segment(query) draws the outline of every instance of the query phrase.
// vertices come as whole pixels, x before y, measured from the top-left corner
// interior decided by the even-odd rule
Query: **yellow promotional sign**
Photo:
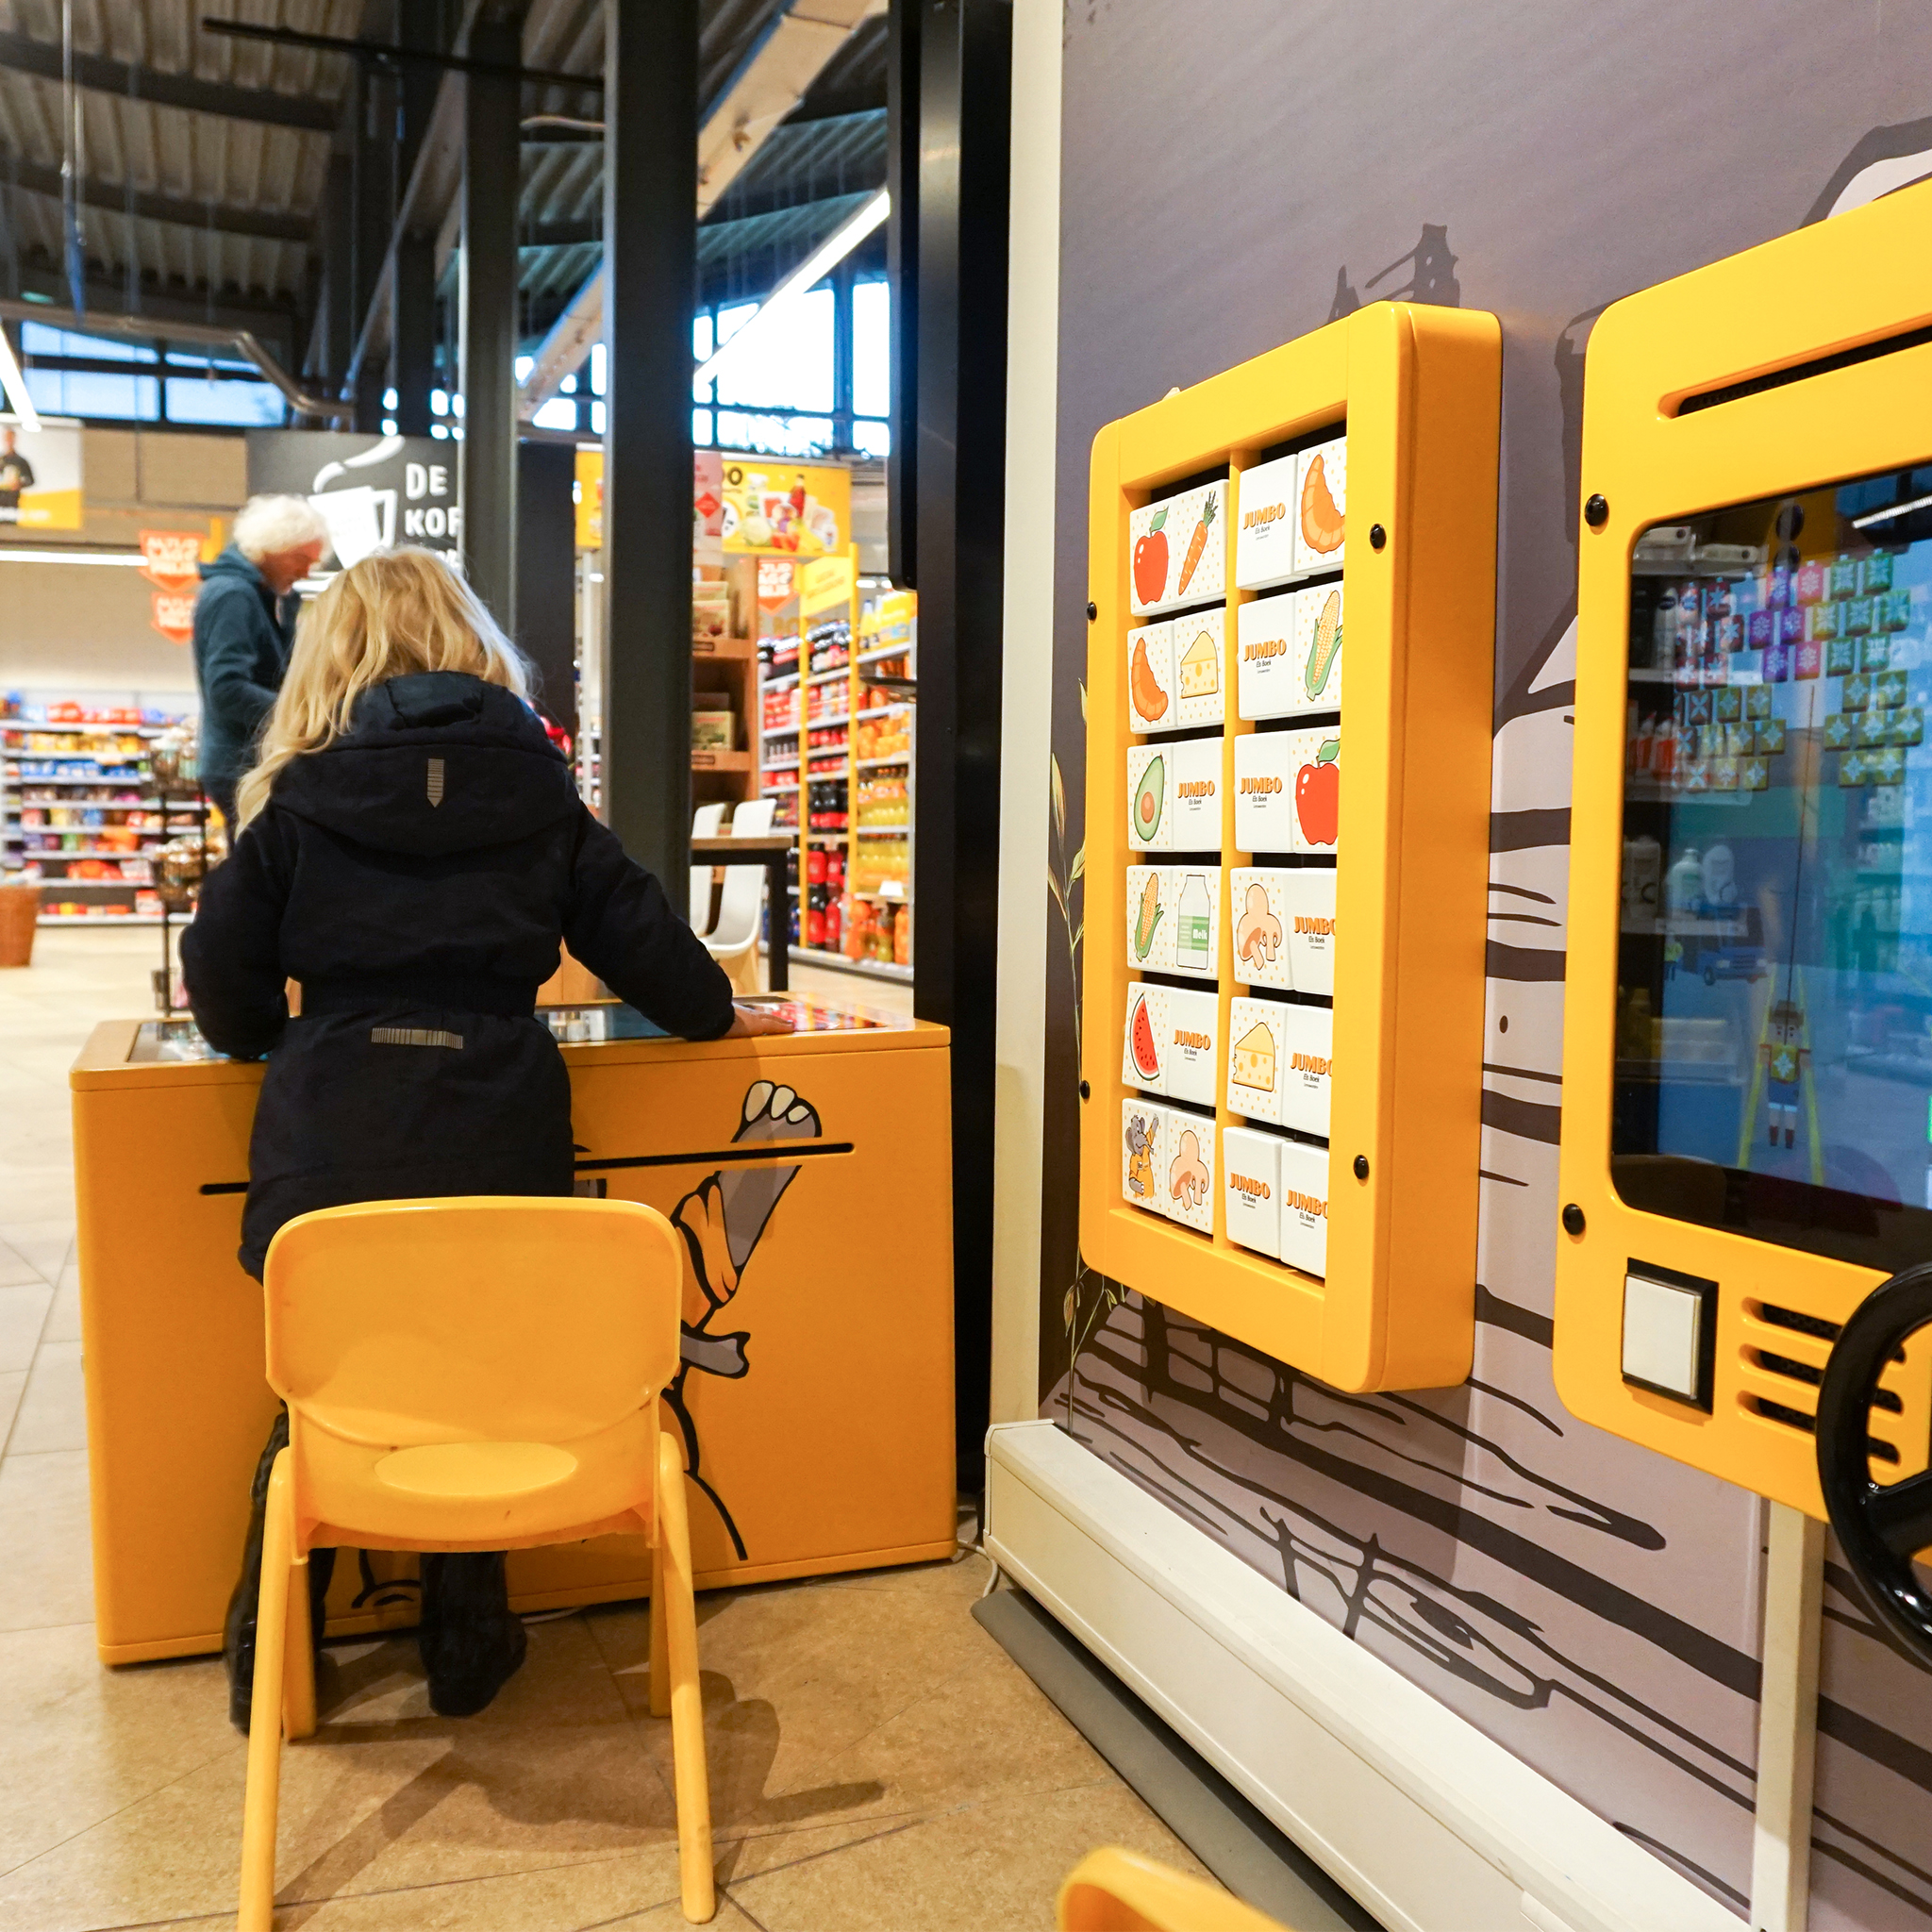
[[[855,586],[856,565],[849,555],[817,558],[804,564],[799,571],[799,607],[801,618],[808,618],[850,602]]]
[[[575,452],[575,547],[580,550],[593,550],[602,548],[602,525],[604,455],[602,450],[579,447]]]
[[[22,528],[80,530],[83,520],[81,430],[77,424],[57,425],[43,419],[41,429],[29,432],[14,418],[0,416],[0,525]]]
[[[784,555],[808,558],[843,555],[851,540],[851,473],[840,466],[802,464],[776,458],[726,455],[723,458],[723,548],[726,553]]]

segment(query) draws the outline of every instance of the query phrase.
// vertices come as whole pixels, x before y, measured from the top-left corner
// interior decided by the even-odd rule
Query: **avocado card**
[[[1174,677],[1178,691],[1177,722],[1182,727],[1220,726],[1224,720],[1224,605],[1172,620]]]
[[[1279,1123],[1291,1129],[1327,1141],[1330,1134],[1333,1023],[1333,1008],[1295,1004],[1281,1008],[1281,1063],[1279,1071]]]
[[[1164,990],[1167,1028],[1161,1045],[1166,1076],[1163,1091],[1167,1098],[1210,1108],[1215,1106],[1219,1056],[1217,1051],[1219,998],[1215,990]]]
[[[1340,824],[1341,732],[1339,726],[1320,726],[1289,734],[1287,760],[1291,779],[1291,852],[1333,854],[1337,849]]]
[[[1287,946],[1294,990],[1304,994],[1333,997],[1336,933],[1337,874],[1333,866],[1294,868],[1281,874]]]
[[[1279,1149],[1280,1260],[1319,1278],[1325,1278],[1330,1150],[1297,1141],[1283,1140]]]
[[[1287,918],[1284,882],[1295,875],[1285,869],[1234,868],[1229,881],[1235,978],[1242,984],[1289,991],[1294,987],[1287,941]]]
[[[1246,1249],[1278,1260],[1280,1241],[1278,1137],[1231,1125],[1221,1132],[1221,1147],[1224,1180],[1224,1223],[1229,1239]]]
[[[1285,1063],[1283,1019],[1288,1008],[1282,1002],[1238,996],[1231,1000],[1227,1057],[1227,1105],[1230,1110],[1251,1120],[1279,1124],[1281,1121],[1282,1069]]]
[[[1295,568],[1302,573],[1340,569],[1344,561],[1347,487],[1346,438],[1341,437],[1298,454],[1295,528]]]
[[[1172,891],[1174,906],[1174,945],[1171,970],[1184,975],[1213,980],[1218,978],[1221,911],[1221,874],[1218,866],[1174,866],[1166,874],[1166,889]]]
[[[1160,1212],[1161,1208],[1160,1186],[1164,1174],[1165,1109],[1156,1102],[1131,1097],[1123,1104],[1123,1197],[1131,1204]]]
[[[1236,586],[1242,589],[1267,589],[1286,582],[1298,569],[1295,555],[1299,496],[1298,459],[1291,455],[1244,470],[1239,477],[1236,548]]]
[[[1301,708],[1296,697],[1299,682],[1295,668],[1297,593],[1291,591],[1246,602],[1237,609],[1237,713],[1241,720],[1257,720],[1291,715]]]
[[[1218,853],[1222,846],[1224,739],[1217,737],[1176,741],[1168,747],[1172,799],[1167,808],[1168,844],[1174,851]]]
[[[1181,996],[1161,986],[1143,981],[1131,981],[1127,988],[1127,1003],[1124,1035],[1123,1082],[1149,1093],[1166,1093],[1167,1043],[1170,1026],[1169,1008],[1171,1000]]]
[[[1180,723],[1174,699],[1173,652],[1173,624],[1164,622],[1127,631],[1129,726],[1134,733],[1148,733],[1173,730]]]
[[[1130,971],[1174,971],[1174,923],[1172,892],[1168,883],[1171,874],[1160,869],[1147,866],[1130,866],[1125,869],[1125,908],[1128,945],[1126,958]]]
[[[1130,606],[1134,616],[1157,615],[1191,605],[1214,602],[1224,598],[1227,481],[1222,479],[1152,502],[1130,513]]]
[[[1235,796],[1235,841],[1237,848],[1252,854],[1286,854],[1295,849],[1293,820],[1295,761],[1291,757],[1302,734],[1275,731],[1258,731],[1237,737],[1234,749]]]
[[[1303,588],[1296,595],[1293,693],[1295,710],[1306,713],[1340,711],[1342,704],[1343,586],[1338,583]]]
[[[1197,1113],[1179,1108],[1167,1108],[1164,1123],[1164,1165],[1159,1172],[1159,1207],[1170,1219],[1205,1233],[1212,1233],[1215,1204],[1215,1151],[1216,1123],[1211,1113]]]
[[[1171,826],[1173,746],[1163,745],[1129,745],[1126,754],[1126,797],[1129,824],[1129,850],[1165,851],[1172,846]]]

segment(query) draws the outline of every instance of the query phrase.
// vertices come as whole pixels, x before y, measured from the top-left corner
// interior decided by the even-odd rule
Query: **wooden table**
[[[764,835],[692,837],[690,846],[694,858],[724,863],[764,862],[767,872],[769,898],[769,987],[774,992],[789,990],[790,919],[788,860],[798,850],[796,835],[775,832]]]

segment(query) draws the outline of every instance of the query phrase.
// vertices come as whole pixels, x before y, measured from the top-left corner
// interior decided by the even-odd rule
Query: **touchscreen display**
[[[1629,1205],[1889,1270],[1932,1257],[1932,747],[1925,742],[1925,708],[1932,700],[1932,465],[1755,502],[1645,531],[1632,559],[1612,1177]]]

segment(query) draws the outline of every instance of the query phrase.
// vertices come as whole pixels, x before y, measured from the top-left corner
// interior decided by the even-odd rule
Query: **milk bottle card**
[[[1238,716],[1246,721],[1291,715],[1302,708],[1298,697],[1299,682],[1295,666],[1298,594],[1292,591],[1252,600],[1237,608],[1237,686]]]
[[[1342,699],[1343,589],[1340,583],[1306,588],[1296,593],[1293,652],[1295,712],[1340,711]]]
[[[1278,1260],[1280,1241],[1278,1137],[1246,1128],[1230,1126],[1222,1130],[1221,1141],[1225,1229],[1231,1241],[1249,1250]]]
[[[1165,1093],[1171,999],[1187,996],[1148,982],[1129,982],[1124,1041],[1123,1081],[1155,1095]]]
[[[1128,942],[1127,958],[1130,970],[1162,972],[1174,970],[1174,923],[1172,892],[1169,888],[1169,874],[1152,866],[1130,866],[1125,869],[1125,907]]]
[[[1215,1200],[1214,1164],[1216,1125],[1213,1116],[1174,1108],[1167,1110],[1164,1125],[1164,1170],[1161,1174],[1160,1208],[1169,1218],[1205,1233],[1212,1233]]]
[[[1218,867],[1174,867],[1166,874],[1174,903],[1174,956],[1171,970],[1184,975],[1211,979],[1218,976],[1220,913],[1220,872]]]
[[[1176,722],[1181,727],[1217,725],[1224,724],[1224,607],[1217,607],[1171,621],[1175,684],[1178,691]]]
[[[1284,1140],[1279,1150],[1280,1259],[1316,1277],[1325,1277],[1329,1152],[1324,1148]]]
[[[1219,1055],[1217,1049],[1219,999],[1215,990],[1163,990],[1168,1029],[1160,1047],[1166,1074],[1162,1091],[1167,1098],[1210,1108],[1215,1106]]]
[[[1331,867],[1300,867],[1280,874],[1289,957],[1294,991],[1333,998],[1336,934],[1336,870]]]
[[[1233,946],[1235,979],[1249,986],[1292,990],[1293,982],[1287,941],[1288,919],[1285,882],[1296,875],[1286,870],[1263,868],[1233,868],[1230,876],[1231,913],[1234,921]]]
[[[1347,482],[1346,440],[1344,436],[1300,453],[1298,459],[1297,513],[1295,523],[1295,568],[1302,573],[1341,568],[1344,562]]]
[[[1280,1124],[1325,1140],[1329,1137],[1333,1040],[1333,1009],[1294,1004],[1281,1008],[1281,1060],[1278,1093]]]
[[[1298,458],[1292,455],[1245,470],[1239,478],[1239,524],[1236,541],[1236,585],[1242,589],[1266,589],[1287,581],[1299,568],[1295,556],[1299,493]]]
[[[1167,809],[1168,843],[1173,850],[1189,852],[1220,852],[1222,841],[1222,804],[1223,740],[1218,737],[1179,741],[1170,746],[1173,801]]]
[[[1274,731],[1259,731],[1238,737],[1234,746],[1235,798],[1235,841],[1237,847],[1249,853],[1286,854],[1295,849],[1293,780],[1299,764],[1298,741],[1303,734]]]
[[[1132,1097],[1123,1104],[1123,1196],[1128,1203],[1156,1211],[1161,1211],[1159,1190],[1164,1172],[1165,1111],[1158,1103]]]
[[[1230,1003],[1227,1104],[1230,1110],[1251,1120],[1279,1124],[1281,1120],[1282,1070],[1285,1061],[1283,1019],[1288,1009],[1279,1002],[1237,996]]]
[[[1172,624],[1160,622],[1127,632],[1129,720],[1130,729],[1139,734],[1174,729],[1179,722],[1174,702]]]
[[[1335,854],[1339,832],[1341,736],[1339,727],[1318,727],[1290,734],[1286,758],[1291,776],[1291,842],[1286,849],[1295,852]]]
[[[1129,745],[1126,754],[1126,793],[1130,850],[1165,851],[1173,842],[1170,835],[1172,774],[1171,769],[1172,746]]]
[[[1189,605],[1218,601],[1225,595],[1225,545],[1226,479],[1223,479],[1147,504],[1130,514],[1131,609],[1134,615],[1156,615]]]

